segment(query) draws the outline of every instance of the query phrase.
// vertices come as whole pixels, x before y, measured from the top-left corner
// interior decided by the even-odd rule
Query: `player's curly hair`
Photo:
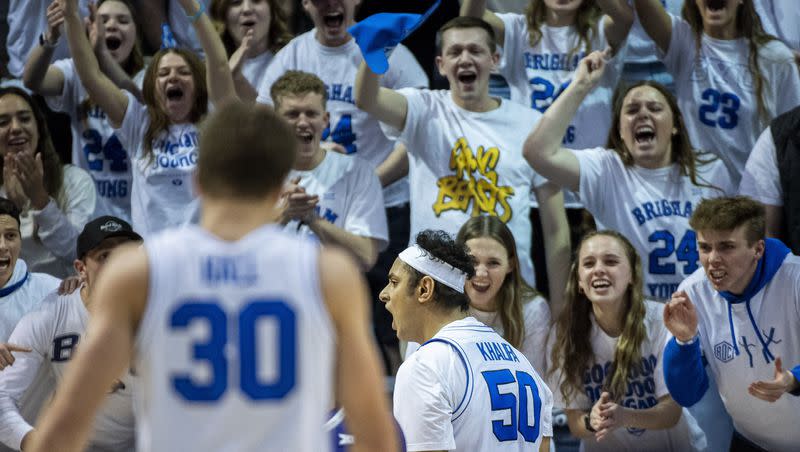
[[[470,218],[461,228],[456,238],[456,242],[465,246],[470,239],[485,238],[493,239],[503,246],[507,254],[512,271],[506,275],[502,285],[495,297],[496,306],[503,328],[503,337],[513,346],[519,349],[522,347],[525,336],[525,326],[523,310],[523,306],[539,295],[535,289],[527,285],[521,276],[520,266],[515,239],[507,226],[496,216],[484,215]]]
[[[620,242],[631,269],[631,283],[625,295],[622,324],[623,329],[617,342],[611,367],[608,371],[603,390],[609,392],[613,400],[618,401],[625,395],[629,377],[641,364],[641,345],[648,336],[644,322],[646,313],[643,291],[643,276],[641,262],[633,245],[620,233],[610,230],[591,232],[585,236],[578,247],[572,263],[565,293],[565,306],[556,323],[555,338],[551,353],[552,365],[547,373],[552,374],[559,368],[562,376],[559,386],[563,398],[568,403],[584,391],[585,375],[594,358],[594,353],[591,342],[591,322],[592,304],[578,285],[578,273],[580,250],[589,239],[599,236],[608,236]]]
[[[443,231],[427,229],[417,234],[415,243],[437,259],[442,261],[465,273],[468,279],[473,277],[475,273],[466,246],[456,243],[450,235]],[[458,308],[462,311],[467,311],[469,306],[469,300],[464,292],[459,292],[443,284],[436,282],[434,286],[434,300],[444,309]],[[425,275],[410,266],[406,266],[409,273],[409,290],[414,290]]]

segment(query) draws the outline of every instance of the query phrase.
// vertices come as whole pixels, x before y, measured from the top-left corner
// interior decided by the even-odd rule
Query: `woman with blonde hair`
[[[663,305],[646,299],[643,294],[642,268],[636,250],[624,236],[614,231],[588,233],[579,245],[576,259],[572,263],[565,295],[565,307],[557,320],[548,342],[548,383],[554,395],[554,407],[564,407],[571,433],[582,439],[582,450],[591,451],[649,450],[668,451],[698,450],[705,446],[704,439],[691,418],[670,396],[665,383],[662,368],[662,355],[668,334],[662,320]]]

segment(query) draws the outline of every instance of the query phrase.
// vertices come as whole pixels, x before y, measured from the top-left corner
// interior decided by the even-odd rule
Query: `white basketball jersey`
[[[157,234],[145,244],[149,265],[149,300],[136,338],[136,372],[141,378],[142,390],[135,395],[139,451],[191,450],[196,451],[329,451],[329,440],[323,429],[332,395],[335,334],[321,294],[318,267],[319,245],[283,232],[276,225],[265,225],[235,242],[225,241],[194,225]]]
[[[405,434],[408,450],[445,449],[463,451],[523,451],[538,450],[543,437],[552,437],[552,393],[522,353],[515,349],[492,329],[470,317],[447,324],[402,365],[397,375],[395,395],[395,415]],[[450,413],[449,419],[455,444],[444,441],[449,425],[438,426],[435,413],[444,404],[449,404],[444,411]],[[429,381],[427,387],[414,387],[423,380],[432,378],[440,381]],[[441,395],[433,388],[445,388]]]

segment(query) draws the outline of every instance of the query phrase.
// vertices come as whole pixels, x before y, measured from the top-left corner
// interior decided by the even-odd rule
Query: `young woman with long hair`
[[[582,450],[591,451],[651,450],[666,451],[700,450],[704,445],[701,436],[685,412],[670,396],[663,378],[662,356],[668,333],[662,321],[663,305],[645,299],[643,292],[642,266],[633,245],[621,234],[613,231],[589,233],[580,243],[576,258],[572,264],[565,294],[565,308],[559,316],[549,340],[549,369],[547,378],[555,399],[554,406],[565,408],[571,433],[582,439]]]
[[[229,63],[239,97],[246,100],[255,100],[257,96],[257,89],[260,85],[264,74],[275,53],[291,40],[292,35],[289,31],[288,20],[284,10],[276,0],[210,0],[209,13],[220,30],[220,35],[229,58]]]
[[[131,218],[134,228],[145,237],[168,227],[184,224],[196,220],[199,206],[192,187],[198,152],[197,126],[207,112],[209,100],[216,105],[235,100],[236,94],[222,43],[203,7],[193,0],[180,0],[191,20],[205,51],[205,70],[199,58],[190,51],[177,48],[162,49],[155,54],[145,73],[143,84],[143,103],[131,94],[118,88],[109,78],[100,71],[78,15],[75,0],[58,0],[66,2],[65,12],[68,40],[78,74],[91,98],[106,112],[108,119],[121,143],[129,152],[132,164]]]
[[[58,41],[64,19],[64,11],[61,2],[54,1],[48,9],[48,38],[30,54],[25,68],[24,81],[28,88],[43,96],[51,109],[70,115],[72,136],[72,163],[89,172],[95,183],[97,194],[97,207],[94,216],[113,215],[130,221],[131,171],[128,153],[119,141],[104,111],[90,99],[78,76],[74,60],[69,58],[52,62],[53,48],[48,41]],[[130,0],[102,0],[95,6],[91,5],[90,38],[93,50],[103,71],[121,88],[138,92],[141,87],[144,66],[137,25]]]
[[[550,310],[546,300],[537,291],[526,284],[520,274],[515,241],[508,227],[495,216],[478,216],[470,219],[462,226],[457,235],[456,242],[467,247],[475,269],[475,276],[468,281],[465,287],[465,291],[470,301],[469,314],[496,331],[513,346],[522,352],[538,372],[544,375],[546,362],[544,345],[550,328]]]
[[[800,104],[800,75],[792,52],[786,45],[765,32],[751,0],[685,0],[680,18],[669,15],[659,0],[634,0],[639,20],[660,51],[664,64],[675,80],[676,93],[679,105],[685,116],[689,135],[697,148],[716,154],[724,161],[738,185],[748,156],[761,132],[773,118]]]

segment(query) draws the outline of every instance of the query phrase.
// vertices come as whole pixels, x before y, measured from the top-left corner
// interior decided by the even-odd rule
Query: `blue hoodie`
[[[700,400],[708,388],[708,377],[703,365],[699,340],[690,345],[679,345],[674,337],[668,342],[665,349],[663,366],[665,381],[669,391],[674,400],[681,405],[687,407],[692,406]],[[775,359],[763,337],[750,309],[750,300],[770,282],[791,250],[777,239],[766,239],[764,255],[759,260],[753,276],[742,294],[738,295],[725,291],[717,292],[728,302],[728,318],[734,352],[738,356],[739,352],[734,335],[734,328],[732,318],[732,304],[745,303],[752,326],[762,346],[762,352],[767,363]],[[800,382],[800,364],[791,370],[793,374]]]

